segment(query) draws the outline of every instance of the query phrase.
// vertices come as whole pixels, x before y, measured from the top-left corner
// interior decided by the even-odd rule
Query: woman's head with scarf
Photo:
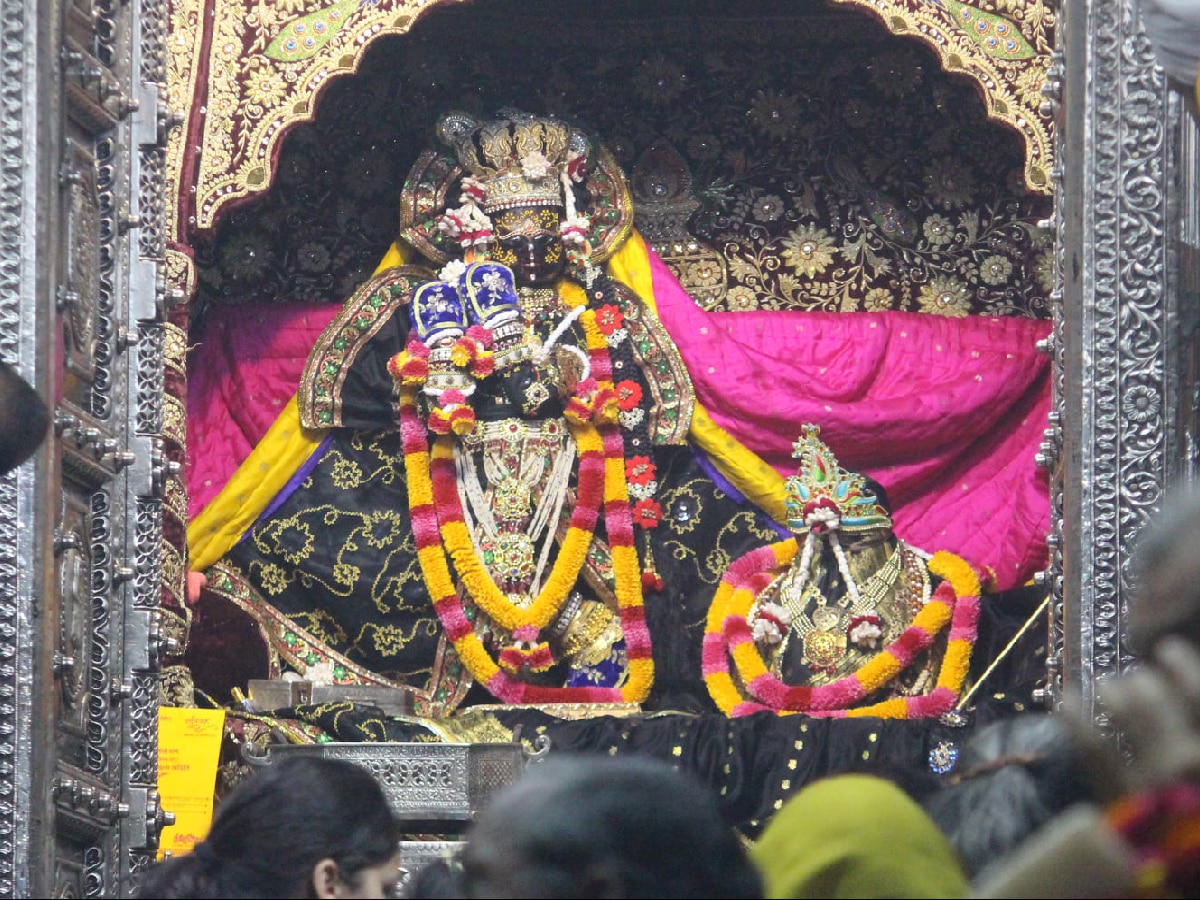
[[[767,898],[878,898],[967,897],[969,883],[962,865],[949,841],[913,798],[891,780],[868,774],[841,774],[822,778],[805,785],[775,813],[751,851],[752,858],[764,876]]]

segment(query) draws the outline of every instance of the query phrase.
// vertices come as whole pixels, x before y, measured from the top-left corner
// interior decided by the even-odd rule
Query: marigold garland
[[[1200,787],[1184,778],[1162,784],[1127,791],[1102,809],[1103,820],[1129,848],[1135,858],[1134,891],[1130,896],[1141,898],[1186,897],[1194,894],[1197,874],[1200,870]]]
[[[388,362],[388,370],[394,381],[412,386],[425,384],[429,374],[429,365],[428,360],[430,353],[429,348],[421,342],[413,338],[408,343],[405,349],[394,355]]]
[[[799,548],[795,537],[749,552],[732,563],[719,586],[709,610],[702,650],[702,671],[711,696],[726,715],[739,716],[769,709],[781,714],[801,713],[825,717],[925,718],[948,712],[957,700],[967,673],[978,626],[980,585],[978,576],[966,561],[946,551],[937,552],[928,562],[929,571],[945,580],[899,638],[854,673],[821,687],[789,686],[767,670],[747,619],[758,589],[756,581],[761,574],[790,564]],[[895,698],[853,709],[853,705],[883,687],[919,655],[949,623],[948,643],[934,689],[928,695]],[[730,656],[752,699],[746,699],[732,677],[729,665]]]
[[[500,589],[477,554],[464,517],[457,486],[453,438],[439,435],[433,449],[430,471],[441,537],[459,576],[473,600],[494,622],[510,632],[523,626],[545,627],[560,610],[580,572],[593,537],[604,492],[605,467],[603,442],[595,428],[583,425],[572,427],[577,444],[579,457],[577,495],[568,530],[560,546],[557,558],[544,586],[528,607],[519,607]]]
[[[581,315],[594,376],[612,399],[597,409],[598,424],[570,421],[579,450],[580,464],[576,507],[548,582],[529,608],[519,609],[502,593],[476,555],[465,522],[454,479],[453,438],[438,437],[431,457],[425,425],[418,416],[414,386],[399,384],[401,432],[408,483],[410,514],[420,565],[436,611],[463,664],[494,696],[507,703],[618,702],[642,703],[649,694],[654,673],[649,632],[645,623],[639,563],[633,540],[633,522],[625,480],[624,444],[615,422],[616,396],[613,390],[606,342],[590,310]],[[582,567],[602,503],[612,557],[615,587],[628,664],[625,682],[620,688],[538,686],[515,679],[492,658],[463,609],[449,566],[448,555],[473,600],[488,616],[508,631],[544,627],[561,608]],[[518,661],[513,653],[506,656],[501,659],[512,665]],[[586,300],[581,291],[571,299]]]
[[[605,404],[605,416],[616,416],[620,422],[622,414],[629,415],[637,410],[643,399],[642,387],[635,381],[627,379],[612,383],[612,363],[608,350],[628,343],[628,335],[622,330],[626,320],[623,312],[616,303],[608,302],[599,304],[593,315],[594,326],[604,340],[602,370],[605,374],[607,387],[596,399],[596,405]],[[659,526],[663,515],[661,505],[654,498],[658,491],[656,465],[650,456],[638,456],[629,461],[631,469],[627,474],[628,483],[635,488],[631,491],[634,501],[634,522],[644,533]],[[652,557],[648,554],[645,558],[647,569],[643,577],[644,589],[656,591],[662,589],[662,579],[654,569]],[[579,305],[587,300],[582,289],[568,282],[563,284],[562,297],[570,305]],[[644,427],[644,419],[639,417],[626,426],[632,430],[640,424]],[[603,301],[606,297],[601,290],[594,294],[596,301]],[[632,476],[635,468],[637,477]]]

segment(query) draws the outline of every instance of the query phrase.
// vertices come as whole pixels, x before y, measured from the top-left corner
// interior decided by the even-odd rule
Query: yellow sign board
[[[159,707],[158,769],[158,788],[162,809],[175,815],[174,825],[162,829],[158,858],[187,854],[207,833],[212,820],[214,795],[224,721],[224,710]]]

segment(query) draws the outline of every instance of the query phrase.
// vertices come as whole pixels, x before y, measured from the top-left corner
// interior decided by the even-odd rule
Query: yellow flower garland
[[[752,568],[767,569],[784,567],[793,560],[799,546],[794,538],[754,551],[733,564],[720,584],[706,619],[704,674],[709,693],[725,715],[736,715],[748,702],[733,679],[727,664],[720,661],[728,651],[744,684],[749,685],[757,680],[771,678],[754,641],[742,640],[730,650],[725,639],[726,618],[732,616],[745,623],[756,595],[745,577]],[[914,618],[910,628],[918,628],[932,636],[943,631],[958,609],[968,624],[952,629],[935,688],[944,700],[948,692],[957,697],[968,672],[978,610],[979,578],[966,560],[941,550],[927,562],[930,572],[946,580],[956,596],[952,605],[932,599]],[[786,715],[798,713],[901,718],[911,717],[924,698],[898,697],[862,707],[841,709],[833,707],[812,710],[776,709],[777,714]],[[886,650],[842,681],[852,682],[866,697],[880,689],[906,667]]]
[[[527,608],[515,605],[498,586],[476,553],[469,530],[463,520],[444,522],[440,527],[444,544],[464,585],[475,603],[497,624],[509,631],[525,626],[545,627],[560,610],[581,570],[594,534],[572,524],[564,538],[550,575],[542,589]],[[589,423],[569,423],[581,456],[587,453],[603,453],[603,443],[596,429]],[[454,439],[449,436],[440,436],[434,444],[433,460],[454,460]],[[607,462],[605,478],[608,482],[611,462]]]
[[[542,688],[513,680],[497,665],[461,609],[447,557],[452,558],[468,592],[481,609],[509,631],[528,626],[543,627],[558,610],[583,566],[594,533],[574,526],[568,531],[549,582],[528,609],[518,608],[504,596],[476,555],[464,522],[447,522],[445,527],[430,523],[428,515],[417,517],[415,510],[434,510],[436,501],[431,471],[431,458],[422,425],[415,415],[415,391],[412,386],[399,384],[402,430],[405,437],[405,459],[414,531],[418,536],[418,560],[431,596],[452,637],[457,654],[473,677],[506,703],[569,697],[592,702],[620,698],[623,702],[640,703],[650,694],[654,672],[648,631],[641,613],[643,602],[638,558],[633,544],[623,452],[620,445],[606,446],[605,439],[591,423],[572,423],[580,453],[600,451],[604,458],[603,505],[607,515],[616,515],[609,527],[616,597],[622,618],[628,657],[626,678],[622,688]],[[580,317],[593,359],[602,352],[607,363],[607,344],[590,310]],[[586,296],[580,287],[566,282],[560,286],[560,296],[570,307],[586,304]],[[453,456],[452,437],[438,438],[432,456],[443,464]],[[601,389],[612,391],[611,371],[596,372]],[[428,528],[436,528],[442,541],[429,540]],[[619,433],[609,439],[620,442]]]

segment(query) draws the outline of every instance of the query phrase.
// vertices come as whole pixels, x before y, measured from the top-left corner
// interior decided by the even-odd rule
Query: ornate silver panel
[[[163,166],[163,150],[170,125],[164,122],[160,101],[165,89],[165,33],[168,19],[166,2],[146,0],[131,5],[130,40],[136,111],[131,117],[130,202],[126,222],[138,232],[128,247],[128,282],[127,333],[137,336],[127,383],[130,401],[127,424],[133,454],[125,500],[131,520],[127,534],[132,576],[124,603],[122,689],[127,697],[121,736],[123,772],[131,810],[121,834],[121,867],[124,875],[133,876],[153,860],[162,828],[171,822],[170,814],[161,808],[157,791],[157,736],[160,658],[169,643],[160,633],[159,610],[162,581],[164,462],[161,451],[164,407],[163,326],[169,305],[165,300],[163,204],[166,189]]]
[[[397,814],[407,822],[442,822],[448,831],[456,830],[474,816],[494,793],[517,780],[526,762],[521,743],[487,744],[395,743],[391,744],[333,743],[271,747],[265,761],[297,754],[349,760],[371,771],[376,777]]]
[[[1063,466],[1057,472],[1056,492],[1063,579],[1056,591],[1057,629],[1061,636],[1063,686],[1079,690],[1087,710],[1103,725],[1094,690],[1099,681],[1116,674],[1133,661],[1122,643],[1122,621],[1130,585],[1129,561],[1137,533],[1156,512],[1169,485],[1184,473],[1180,423],[1192,398],[1177,388],[1181,366],[1178,308],[1178,257],[1172,246],[1179,232],[1169,188],[1179,157],[1180,100],[1154,63],[1151,47],[1140,29],[1133,2],[1107,2],[1082,6],[1065,4],[1061,38],[1065,65],[1059,135],[1061,160],[1059,250],[1062,284],[1061,331],[1055,330],[1061,381],[1057,407],[1064,426]]]
[[[163,254],[162,123],[158,121],[157,98],[162,80],[165,4],[132,5],[121,0],[0,0],[0,355],[45,397],[56,399],[55,427],[28,463],[0,478],[0,896],[102,897],[128,894],[130,872],[151,857],[165,819],[156,797],[157,651],[150,626],[156,611],[162,535],[153,445],[162,422],[161,313],[157,273]],[[137,25],[147,16],[156,17],[147,40]],[[127,662],[131,645],[141,669]]]
[[[64,492],[63,505],[56,534],[55,552],[57,556],[60,629],[52,663],[59,689],[57,693],[58,727],[76,737],[84,737],[86,722],[86,693],[90,686],[87,667],[91,657],[92,633],[91,609],[93,576],[105,580],[103,571],[96,572],[92,541],[93,525],[91,517],[92,503],[85,507],[87,496]],[[72,742],[71,746],[78,753],[69,762],[77,766],[84,765],[84,746],[82,742]],[[107,533],[107,522],[96,522],[96,531]]]
[[[0,624],[5,638],[0,644],[0,803],[0,894],[13,897],[28,894],[30,878],[28,858],[31,804],[33,650],[28,603],[36,578],[32,566],[16,564],[18,560],[32,560],[34,547],[35,476],[28,465],[0,477]],[[19,0],[0,0],[0,355],[31,382],[36,376],[37,337],[21,324],[26,302],[34,287],[35,275],[25,261],[36,240],[33,219],[27,213],[37,189],[31,174],[36,148],[32,110],[34,99],[24,93],[25,78],[35,59],[36,5]]]
[[[112,543],[109,514],[111,499],[107,492],[99,491],[92,496],[92,544],[93,568],[89,665],[87,670],[90,676],[87,695],[86,756],[83,767],[88,773],[99,775],[112,771],[113,737],[110,719],[113,696],[111,585],[123,579],[123,568],[111,559]]]
[[[110,354],[103,362],[97,358],[98,329],[101,323],[100,190],[97,181],[98,165],[90,150],[71,140],[66,149],[62,177],[66,185],[64,192],[67,255],[65,260],[66,276],[56,298],[63,318],[65,369],[65,393],[78,407],[102,416],[107,412],[109,380],[106,370],[97,383],[97,369],[104,368],[111,362]],[[113,298],[110,283],[104,293],[104,318],[111,324]],[[97,389],[96,404],[89,402],[93,384]]]

